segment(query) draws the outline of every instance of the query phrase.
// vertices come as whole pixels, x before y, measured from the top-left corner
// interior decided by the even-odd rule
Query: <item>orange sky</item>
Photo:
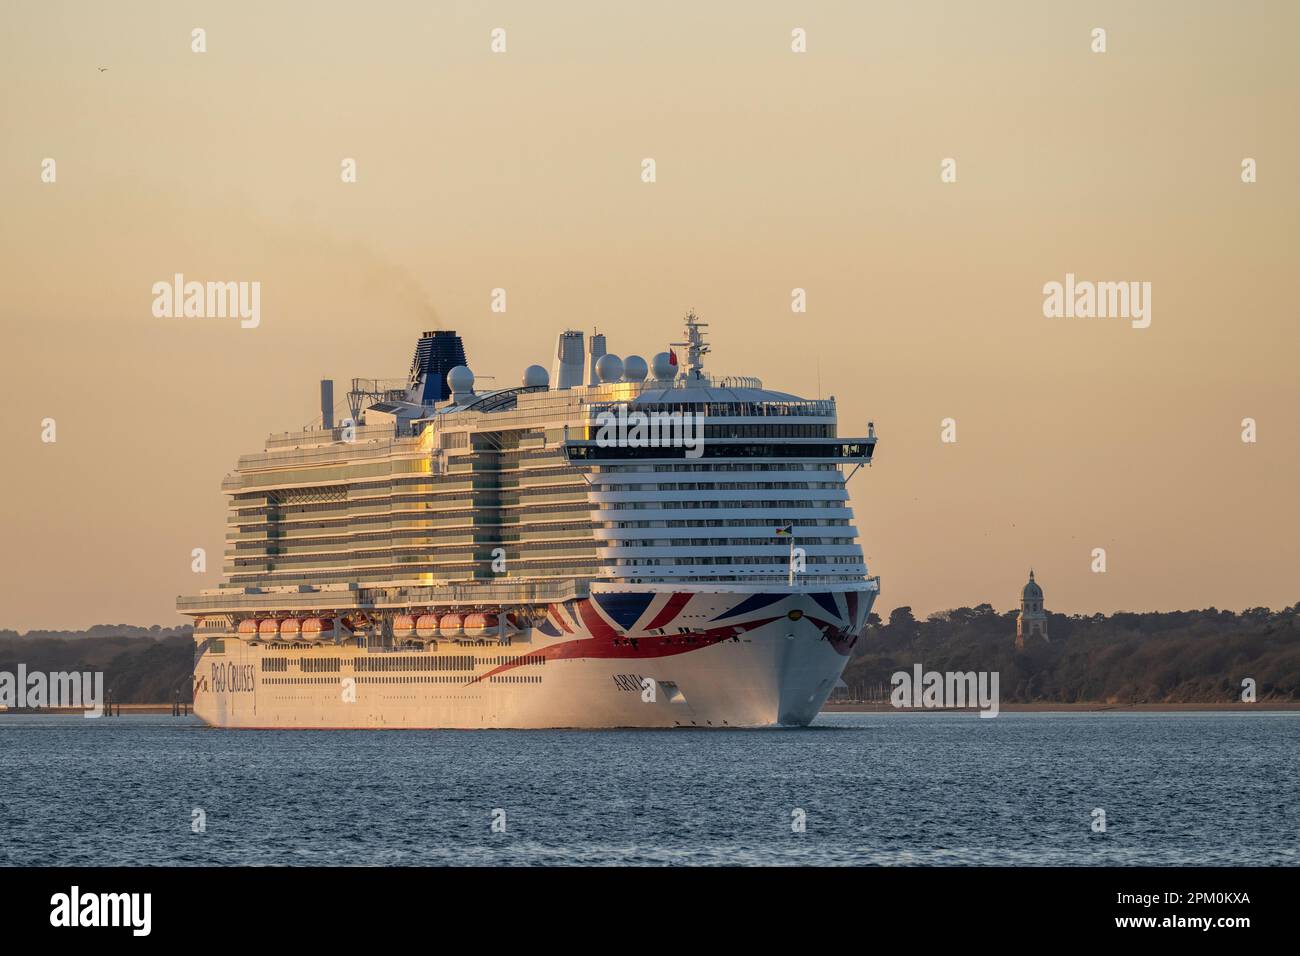
[[[271,431],[302,426],[314,416],[318,377],[404,376],[417,333],[438,324],[462,332],[474,371],[512,385],[529,362],[548,365],[559,328],[600,326],[613,352],[651,355],[676,338],[688,307],[711,323],[713,371],[760,376],[770,388],[839,398],[842,434],[878,425],[878,461],[850,483],[869,566],[882,577],[881,612],[908,603],[919,613],[984,601],[1010,608],[1031,564],[1057,612],[1291,605],[1300,599],[1300,376],[1296,375],[1300,5],[1292,3],[691,3],[623,4],[23,3],[0,6],[0,313],[7,359],[0,432],[5,450],[0,628],[79,627],[98,622],[175,623],[174,598],[218,581],[190,573],[190,549],[204,546],[218,570],[224,523],[220,477]],[[1152,282],[1153,323],[1044,318],[1042,286],[1070,272],[1085,280]],[[153,317],[151,286],[180,272],[193,279],[262,282],[262,323]],[[790,313],[792,288],[807,289],[808,314]],[[1241,183],[1242,157],[1258,160],[1258,183]],[[358,160],[358,183],[340,182],[342,158]],[[508,290],[508,313],[488,311],[495,287]],[[1107,53],[1090,52],[1090,30],[1107,29]],[[807,30],[808,53],[790,52],[792,28]],[[1092,548],[1107,548],[1108,572],[1090,571]],[[944,157],[957,159],[957,183],[939,182]],[[958,442],[940,443],[940,421],[955,418]],[[657,160],[657,183],[640,182],[642,158]],[[57,443],[40,442],[43,418],[57,419]],[[490,32],[505,27],[507,52],[489,52]],[[1258,442],[1239,440],[1246,416],[1258,420]],[[207,53],[191,52],[192,28],[206,29]],[[44,158],[56,159],[57,182],[40,181]]]

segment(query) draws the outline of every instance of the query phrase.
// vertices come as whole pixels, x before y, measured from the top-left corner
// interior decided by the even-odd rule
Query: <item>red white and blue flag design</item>
[[[814,606],[806,610],[777,610],[774,606],[790,600],[789,592],[761,592],[737,596],[734,604],[702,625],[680,626],[681,617],[697,596],[715,607],[719,594],[706,592],[599,592],[590,597],[550,605],[539,629],[546,636],[572,638],[529,653],[553,659],[594,658],[653,658],[680,654],[729,640],[741,640],[744,634],[785,617],[810,622],[839,654],[847,655],[860,632],[869,602],[857,591],[808,592],[800,595]],[[488,677],[517,665],[507,664],[483,676]]]

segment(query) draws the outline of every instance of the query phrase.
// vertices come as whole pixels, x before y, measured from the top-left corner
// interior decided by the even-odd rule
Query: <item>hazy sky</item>
[[[1300,402],[1297,231],[1300,225],[1300,3],[933,3],[123,3],[7,2],[0,6],[0,300],[5,361],[0,628],[79,627],[98,622],[175,623],[174,597],[218,582],[223,537],[222,475],[271,431],[302,426],[314,417],[318,377],[404,376],[418,332],[437,326],[461,332],[474,371],[510,385],[531,361],[549,366],[559,328],[600,326],[613,353],[651,355],[679,336],[681,316],[693,306],[711,326],[713,371],[760,376],[770,388],[838,397],[843,434],[879,429],[877,461],[849,485],[870,568],[882,577],[881,613],[905,603],[920,613],[984,601],[1010,608],[1032,564],[1056,612],[1287,605],[1300,600]],[[190,279],[261,282],[261,322],[153,317],[151,286],[180,272]],[[1044,318],[1043,285],[1066,277],[1152,283],[1150,328],[1119,319]],[[190,573],[191,548],[208,548],[210,573]],[[491,289],[507,289],[508,312],[489,312]],[[791,313],[793,288],[807,289],[807,314]],[[492,28],[506,29],[506,53],[490,51]],[[807,53],[791,52],[792,29],[806,29]],[[341,182],[343,159],[357,160],[358,182]],[[1258,182],[1242,183],[1244,157],[1257,160]],[[57,443],[40,441],[45,417],[57,420]],[[1244,417],[1257,420],[1258,442],[1241,441]],[[940,182],[940,163],[955,158],[957,182]],[[1106,29],[1106,53],[1091,52],[1093,27]],[[956,443],[941,442],[942,419],[956,419]],[[1107,549],[1107,573],[1090,570],[1096,547]],[[655,159],[657,182],[641,182],[642,159]],[[191,52],[193,28],[206,30],[206,53]],[[41,182],[44,159],[56,160],[56,182]]]

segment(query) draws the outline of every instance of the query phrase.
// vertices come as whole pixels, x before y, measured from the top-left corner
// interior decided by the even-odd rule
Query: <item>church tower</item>
[[[1023,649],[1025,638],[1037,634],[1048,642],[1047,617],[1043,607],[1043,592],[1035,580],[1032,568],[1029,573],[1029,579],[1022,591],[1021,609],[1017,619],[1016,649]]]

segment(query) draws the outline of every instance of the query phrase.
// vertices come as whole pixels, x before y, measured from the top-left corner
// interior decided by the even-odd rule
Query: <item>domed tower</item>
[[[1043,593],[1041,588],[1036,582],[1032,568],[1029,573],[1029,579],[1022,591],[1021,609],[1017,619],[1016,647],[1023,650],[1025,638],[1037,634],[1048,642],[1047,618],[1043,605]]]

